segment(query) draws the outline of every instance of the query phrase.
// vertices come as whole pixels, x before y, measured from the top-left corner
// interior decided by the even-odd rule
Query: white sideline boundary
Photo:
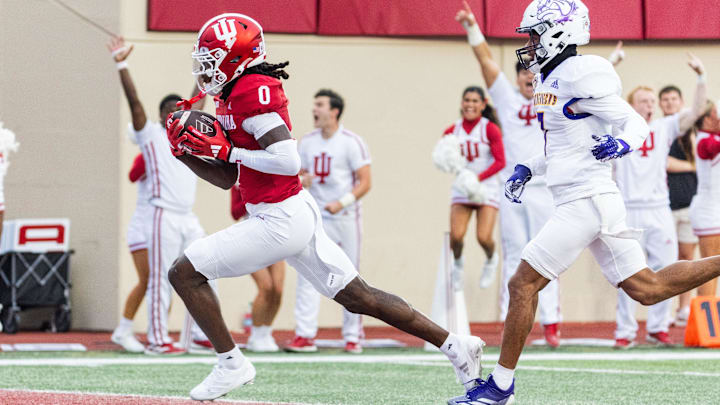
[[[534,353],[521,355],[521,361],[643,361],[720,360],[720,351],[690,350],[677,352],[659,351],[645,351],[609,353]],[[119,365],[172,365],[195,364],[216,364],[216,356],[181,356],[169,358],[163,357],[133,357],[123,358],[50,358],[14,359],[0,359],[0,367],[11,366],[68,366],[93,367]],[[367,355],[306,355],[290,354],[282,355],[247,356],[254,364],[273,363],[285,363],[289,364],[306,363],[410,363],[439,362],[443,365],[450,366],[445,356],[441,354]],[[499,354],[483,355],[482,362],[493,362],[498,360]]]
[[[0,393],[7,392],[46,394],[75,395],[91,397],[125,397],[143,399],[181,400],[187,402],[193,401],[189,397],[171,396],[160,396],[136,394],[105,393],[97,392],[70,391],[58,390],[46,390],[24,389],[0,388]],[[269,404],[276,405],[323,405],[316,403],[310,404],[294,402],[275,402],[265,401],[243,400],[218,399],[211,401],[215,403],[242,404],[254,404],[265,405]]]
[[[708,377],[715,378],[720,377],[720,373],[716,372],[704,372],[686,371],[682,372],[674,371],[633,370],[613,369],[582,368],[560,367],[534,366],[528,366],[518,365],[517,370],[540,371],[559,372],[580,373],[603,374],[628,375],[651,375],[674,376],[701,377]],[[436,362],[404,362],[399,364],[420,366],[443,367],[449,367],[449,364],[445,364]],[[482,363],[483,368],[491,368],[495,364],[490,364]]]

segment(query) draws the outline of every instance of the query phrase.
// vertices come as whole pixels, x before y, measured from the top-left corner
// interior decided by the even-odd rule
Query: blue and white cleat
[[[514,395],[514,381],[508,389],[504,391],[497,387],[495,383],[492,375],[489,375],[488,380],[476,379],[477,385],[469,390],[465,396],[461,396],[450,399],[447,403],[449,405],[488,405],[492,404],[505,405],[509,405],[514,404],[515,400]]]

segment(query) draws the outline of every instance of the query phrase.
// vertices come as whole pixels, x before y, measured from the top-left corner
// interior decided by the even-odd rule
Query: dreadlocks
[[[281,63],[275,64],[271,64],[264,62],[256,66],[251,67],[246,69],[243,73],[243,75],[250,74],[260,74],[273,77],[277,79],[289,79],[289,74],[282,69],[289,65],[289,60]]]

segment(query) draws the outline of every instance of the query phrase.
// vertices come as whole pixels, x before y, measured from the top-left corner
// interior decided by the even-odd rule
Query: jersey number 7
[[[537,117],[540,124],[541,130],[543,131],[544,143],[544,153],[546,157],[547,155],[547,132],[548,132],[544,127],[544,112],[537,112]]]

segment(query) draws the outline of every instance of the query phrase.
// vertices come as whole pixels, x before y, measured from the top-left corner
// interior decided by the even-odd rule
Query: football
[[[209,137],[213,137],[217,135],[217,132],[214,125],[216,118],[212,115],[199,110],[178,110],[168,117],[167,127],[168,126],[177,119],[180,119],[180,124],[184,127],[183,131],[184,133],[189,126],[193,127],[199,132]]]

